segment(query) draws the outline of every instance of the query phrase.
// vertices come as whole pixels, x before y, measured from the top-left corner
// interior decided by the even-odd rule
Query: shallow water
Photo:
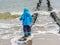
[[[25,7],[27,7],[31,10],[30,11],[34,10],[38,1],[39,0],[0,0],[0,12],[10,11],[8,12],[17,11],[15,12],[23,11],[24,6]],[[51,4],[54,9],[60,10],[60,5],[59,7],[60,1],[60,0],[50,0]],[[46,0],[42,0],[41,10],[46,10],[47,6],[46,4]]]
[[[43,34],[48,33],[52,33],[57,34],[59,30],[59,28],[57,24],[56,25],[50,16],[49,18],[49,13],[47,14],[48,13],[43,13],[42,11],[41,15],[39,15],[36,21],[36,22],[32,27],[32,33],[33,35],[37,35],[42,33]],[[18,20],[20,19],[18,18],[16,19],[8,20],[0,21],[0,39],[10,39],[14,37],[22,36],[23,35],[23,31],[22,22]],[[40,13],[40,12],[39,11],[39,13]],[[45,15],[44,16],[44,14],[45,14]]]

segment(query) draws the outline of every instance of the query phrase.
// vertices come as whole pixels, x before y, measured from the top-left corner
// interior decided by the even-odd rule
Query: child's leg
[[[28,26],[27,27],[28,36],[31,35],[31,28],[32,27]]]
[[[27,30],[26,26],[23,26],[24,36],[20,39],[17,41],[22,41],[26,40],[27,35],[28,36],[26,32],[27,32]]]
[[[24,35],[26,38],[28,34],[27,33],[27,26],[23,26]]]

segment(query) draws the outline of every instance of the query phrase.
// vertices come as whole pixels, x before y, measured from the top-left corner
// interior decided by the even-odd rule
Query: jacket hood
[[[24,9],[24,12],[29,11],[29,10],[26,6]]]

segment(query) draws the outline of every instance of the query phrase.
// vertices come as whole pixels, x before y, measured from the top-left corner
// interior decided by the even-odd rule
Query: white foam
[[[29,36],[26,41],[18,41],[18,39],[22,38],[20,37],[16,37],[12,39],[11,40],[11,45],[16,45],[21,44],[21,45],[27,42],[27,41],[32,39],[33,38],[33,34],[30,38]]]
[[[15,24],[12,24],[0,23],[0,28],[10,28]]]
[[[51,12],[43,11],[36,11],[31,14],[37,13],[41,15],[49,15],[50,13]]]
[[[13,15],[17,15],[15,14],[21,15],[23,13],[21,12],[9,12]]]
[[[8,34],[0,37],[2,38],[0,39],[10,39],[14,37],[12,34]]]

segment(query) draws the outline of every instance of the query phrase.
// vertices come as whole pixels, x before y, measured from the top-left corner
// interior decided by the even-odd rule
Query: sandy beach
[[[0,0],[0,19],[3,19],[1,20],[0,21],[0,45],[23,45],[21,44],[19,44],[13,40],[19,37],[19,36],[23,36],[23,28],[22,23],[19,19],[20,15],[22,14],[23,10],[24,7],[28,7],[30,12],[32,13],[30,14],[36,13],[34,12],[38,13],[38,17],[36,21],[32,27],[32,33],[33,37],[32,40],[28,40],[26,44],[23,44],[24,45],[60,45],[60,34],[58,33],[60,29],[58,28],[60,28],[53,19],[54,18],[50,17],[50,12],[52,12],[52,11],[55,12],[56,12],[57,16],[59,19],[58,19],[60,22],[60,8],[59,3],[60,5],[60,0],[50,0],[51,6],[53,9],[54,10],[50,11],[48,11],[48,9],[47,5],[48,7],[47,3],[48,5],[47,0],[42,0],[42,3],[40,7],[40,11],[35,11],[36,9],[36,5],[37,7],[38,0]],[[8,13],[3,13],[6,12]],[[4,20],[5,19],[7,20]]]
[[[0,39],[0,45],[11,45],[10,40],[6,39]]]
[[[60,35],[52,34],[46,33],[48,34],[43,34],[35,35],[33,39],[27,42],[29,43],[26,45],[60,45]],[[6,39],[0,39],[0,45],[11,45],[11,44],[10,40]]]
[[[50,16],[48,12],[43,12],[45,13],[41,12],[43,13],[38,12],[39,14],[39,15],[35,23],[32,27],[32,33],[34,36],[31,41],[30,39],[27,43],[29,43],[25,45],[60,45],[60,34],[58,34],[59,28],[59,27]],[[22,24],[21,23],[23,22],[19,21],[19,18],[15,19],[3,21],[0,21],[0,25],[1,23],[0,28],[0,45],[12,45],[11,40],[12,39],[19,36],[23,36],[23,31]],[[4,24],[3,26],[1,25]],[[12,42],[13,42],[13,41],[12,40]]]
[[[34,38],[33,37],[33,41],[32,45],[60,45],[60,36],[53,34],[41,34],[39,35]]]

